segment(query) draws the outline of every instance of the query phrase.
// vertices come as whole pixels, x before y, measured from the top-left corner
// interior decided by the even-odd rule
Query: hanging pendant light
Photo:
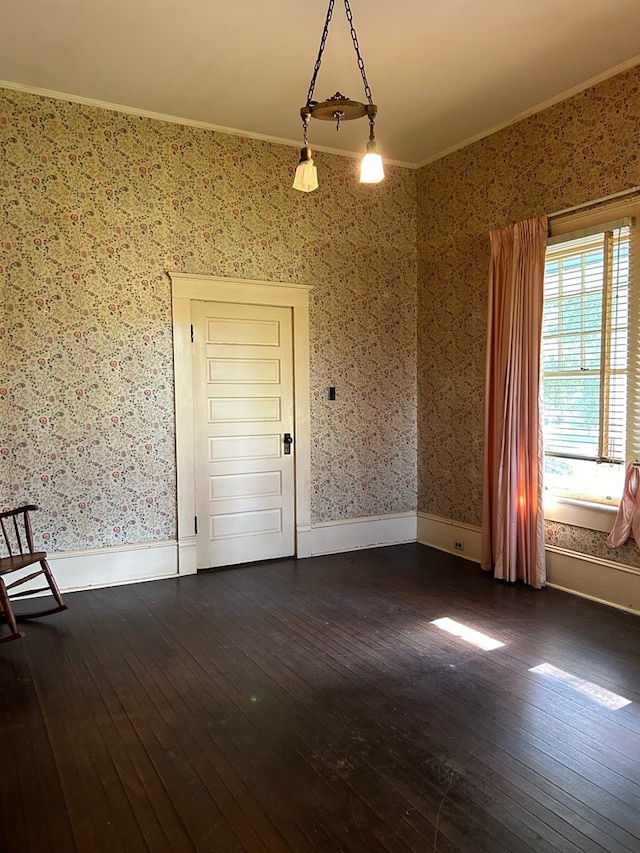
[[[384,177],[384,172],[382,158],[377,151],[374,133],[373,121],[370,121],[370,134],[366,152],[361,162],[360,183],[379,183]]]
[[[370,88],[368,83],[348,0],[344,0],[345,11],[350,27],[350,32],[363,82],[365,96],[368,103],[353,101],[339,92],[323,102],[314,101],[313,97],[317,76],[320,68],[334,6],[336,0],[329,0],[328,9],[317,57],[305,105],[300,110],[303,126],[304,145],[292,188],[308,192],[318,187],[317,170],[313,162],[307,138],[309,118],[335,121],[337,131],[341,122],[361,118],[365,116],[369,118],[370,131],[366,151],[361,164],[360,183],[378,183],[385,177],[381,155],[377,152],[374,130],[377,107],[373,102]]]
[[[293,188],[304,192],[308,192],[312,191],[318,187],[317,170],[311,155],[311,150],[308,145],[307,135],[309,116],[306,116],[303,122],[304,128],[304,146],[301,151],[301,156],[294,178]]]
[[[317,169],[311,156],[311,149],[306,145],[301,151],[301,158],[295,174],[293,188],[304,192],[308,192],[312,191],[318,187],[317,173]]]

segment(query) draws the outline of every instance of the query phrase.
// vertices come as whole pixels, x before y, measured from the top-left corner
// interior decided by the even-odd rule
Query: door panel
[[[211,538],[235,537],[244,538],[258,534],[278,533],[282,526],[282,514],[280,508],[274,508],[251,512],[245,512],[218,514],[211,518]]]
[[[258,472],[251,474],[217,475],[210,478],[210,500],[219,500],[233,498],[244,498],[282,494],[282,478],[280,472],[273,471],[271,472]]]
[[[216,383],[227,383],[234,384],[238,383],[277,384],[280,380],[280,362],[275,359],[229,359],[219,358],[208,362],[209,376],[209,381]],[[209,327],[208,332],[212,331]]]
[[[267,421],[275,421],[280,422],[281,418],[280,401],[278,397],[253,398],[219,398],[209,401],[209,421],[214,422],[229,422],[240,421],[244,422]]]
[[[291,311],[287,308],[193,301],[190,306],[194,330],[194,417],[196,509],[198,519],[197,568],[212,567],[294,555],[294,454],[284,454],[284,432],[293,433],[293,388]]]
[[[209,437],[209,462],[217,462],[221,463],[227,461],[238,463],[243,460],[268,460],[279,459],[280,455],[282,439],[280,433],[270,435],[248,435]],[[229,423],[224,425],[229,427]]]

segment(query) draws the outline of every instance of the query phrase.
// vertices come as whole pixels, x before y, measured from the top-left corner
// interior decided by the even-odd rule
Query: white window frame
[[[632,318],[640,318],[640,200],[636,198],[631,201],[627,200],[553,219],[550,224],[551,238],[566,236],[567,240],[583,231],[631,216],[636,220],[636,227],[632,232],[631,255],[634,261],[631,274],[630,290],[629,365],[629,384],[627,400],[627,462],[639,454],[640,422],[640,322],[632,323]],[[610,531],[618,509],[617,505],[609,505],[571,497],[566,497],[545,493],[544,502],[544,517],[548,520],[604,532]]]

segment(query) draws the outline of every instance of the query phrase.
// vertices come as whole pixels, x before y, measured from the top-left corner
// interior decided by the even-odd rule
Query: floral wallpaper
[[[36,502],[41,508],[36,531],[51,552],[172,539],[176,536],[175,442],[170,281],[166,271],[313,284],[311,311],[312,446],[312,518],[315,522],[416,510],[416,185],[413,171],[390,166],[382,186],[359,185],[355,160],[317,153],[320,188],[307,196],[290,189],[298,153],[292,148],[5,89],[0,91],[1,216],[0,261],[0,505]],[[337,386],[337,401],[327,401],[328,385]]]
[[[484,427],[484,385],[490,230],[529,217],[553,213],[640,185],[640,68],[632,69],[418,170],[418,354],[419,510],[471,525],[481,525]],[[612,552],[603,544],[607,534],[546,522],[547,543],[594,556],[640,566],[640,552],[633,540]]]
[[[52,552],[172,539],[176,536],[175,447],[170,284],[166,271],[313,284],[311,302],[312,462],[312,519],[314,523],[408,511],[419,510],[473,526],[481,524],[488,231],[510,222],[584,203],[640,184],[640,69],[630,70],[418,170],[389,166],[383,185],[360,186],[352,159],[317,152],[320,189],[307,195],[290,190],[298,153],[293,148],[0,88],[0,213],[0,504],[39,503],[38,533]],[[632,541],[613,552],[604,546],[604,534],[547,522],[547,542],[564,548],[640,566],[640,553]],[[337,386],[337,400],[327,400],[328,386]]]

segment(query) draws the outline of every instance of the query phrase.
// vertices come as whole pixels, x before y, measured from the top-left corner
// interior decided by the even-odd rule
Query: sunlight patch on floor
[[[585,680],[547,663],[544,663],[529,669],[530,672],[546,675],[569,686],[598,704],[612,710],[617,710],[630,704],[631,701],[596,684]]]
[[[452,619],[447,617],[443,617],[432,621],[431,624],[435,625],[445,631],[464,640],[481,649],[486,651],[496,649],[505,645],[503,643]]]

